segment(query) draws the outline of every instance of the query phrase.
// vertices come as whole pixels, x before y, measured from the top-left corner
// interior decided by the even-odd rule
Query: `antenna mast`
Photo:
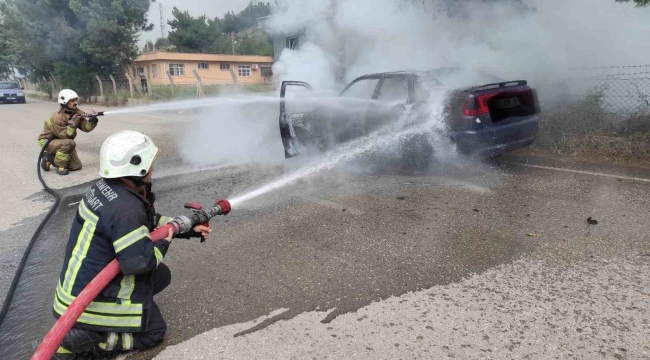
[[[162,1],[160,4],[159,2],[160,20],[161,38],[165,39],[165,24],[163,12],[163,6]]]

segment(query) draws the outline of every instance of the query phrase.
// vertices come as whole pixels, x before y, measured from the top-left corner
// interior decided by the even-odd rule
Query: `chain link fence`
[[[594,157],[609,157],[624,158],[636,161],[650,161],[650,65],[639,65],[635,66],[620,66],[585,69],[576,69],[573,75],[561,84],[553,84],[547,91],[556,102],[552,105],[545,103],[542,107],[540,132],[537,137],[534,146],[543,150],[566,154],[577,154]]]
[[[624,116],[650,114],[650,71],[636,73],[607,75],[594,78],[594,93],[601,102],[602,113],[615,114]]]
[[[573,69],[574,74],[569,81],[581,84],[582,92],[586,92],[596,100],[598,107],[589,110],[590,113],[595,113],[615,115],[622,117],[626,117],[650,114],[650,64],[644,65],[617,66]]]

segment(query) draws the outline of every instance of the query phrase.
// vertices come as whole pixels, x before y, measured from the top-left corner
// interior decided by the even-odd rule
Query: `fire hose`
[[[0,324],[2,324],[9,310],[10,305],[19,282],[20,278],[32,249],[38,237],[48,221],[58,208],[61,200],[60,194],[46,184],[42,177],[41,168],[40,164],[46,150],[51,142],[56,139],[54,137],[50,137],[42,146],[36,164],[37,176],[45,191],[54,198],[54,203],[37,228],[29,242],[18,266],[15,275],[8,291],[0,313]],[[104,115],[104,112],[97,112],[93,114],[87,114],[86,118],[91,119]]]
[[[45,337],[32,357],[31,360],[46,360],[52,357],[67,334],[87,307],[110,282],[116,276],[120,273],[119,263],[115,258],[87,285],[65,311]],[[150,234],[151,240],[154,242],[167,238],[170,228],[174,235],[189,232],[194,226],[207,223],[213,216],[229,214],[231,207],[227,200],[220,200],[211,208],[203,210],[201,205],[196,203],[188,203],[184,206],[194,212],[191,216],[179,216],[167,224],[156,229]]]
[[[56,351],[66,335],[82,313],[112,279],[120,273],[119,263],[115,258],[94,278],[70,305],[67,310],[58,320],[38,347],[32,358],[40,360],[50,359]],[[190,231],[195,225],[207,223],[213,217],[217,215],[227,215],[231,209],[230,203],[226,200],[219,200],[211,209],[203,210],[200,204],[188,203],[184,206],[194,212],[191,216],[179,216],[167,224],[153,231],[150,235],[152,241],[158,241],[167,237],[171,228],[174,235]],[[37,175],[45,191],[52,195],[56,201],[41,223],[29,243],[19,265],[0,313],[0,324],[4,320],[9,308],[10,303],[17,286],[20,275],[24,269],[28,256],[38,236],[51,216],[57,209],[61,199],[60,195],[46,184],[42,177],[40,163],[45,151],[53,138],[50,138],[41,148],[37,161]],[[96,116],[100,116],[104,113],[97,113]]]
[[[52,137],[41,147],[37,161],[36,167],[38,179],[46,192],[54,197],[54,203],[37,228],[27,246],[16,271],[16,274],[9,289],[1,310],[0,311],[0,324],[2,324],[9,310],[10,304],[17,287],[20,277],[20,275],[23,271],[29,255],[39,235],[51,216],[55,213],[61,200],[60,195],[46,184],[42,177],[40,163],[43,156],[51,141],[56,138]],[[91,114],[87,114],[83,116],[90,120],[99,116],[104,116],[104,112],[96,112]]]
[[[53,196],[55,201],[53,205],[36,230],[33,236],[27,246],[16,271],[16,274],[8,291],[2,308],[0,311],[0,325],[3,322],[9,310],[10,305],[20,279],[20,275],[23,271],[29,255],[39,235],[47,222],[57,209],[61,199],[59,194],[48,186],[44,181],[41,174],[40,162],[45,151],[53,138],[50,138],[43,146],[40,151],[37,162],[37,172],[38,178],[46,192]]]

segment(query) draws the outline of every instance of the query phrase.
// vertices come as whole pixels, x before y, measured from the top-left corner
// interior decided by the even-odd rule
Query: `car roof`
[[[354,79],[353,81],[355,81],[359,79],[368,78],[374,78],[381,77],[389,75],[409,75],[415,73],[415,71],[393,71],[395,72],[390,72],[374,73],[362,75]]]
[[[367,74],[357,77],[353,81],[366,78],[374,78],[388,76],[410,75],[414,75],[428,77],[432,77],[450,74],[458,72],[464,70],[459,67],[444,67],[442,68],[436,68],[428,70],[405,70],[388,72],[384,72]]]

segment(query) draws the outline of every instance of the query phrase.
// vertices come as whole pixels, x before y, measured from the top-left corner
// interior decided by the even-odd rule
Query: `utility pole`
[[[164,39],[165,37],[165,24],[163,10],[163,6],[162,1],[159,5],[160,17],[160,18],[161,38]]]
[[[232,50],[232,54],[235,55],[235,49],[234,36],[234,32],[231,32],[231,40]]]

